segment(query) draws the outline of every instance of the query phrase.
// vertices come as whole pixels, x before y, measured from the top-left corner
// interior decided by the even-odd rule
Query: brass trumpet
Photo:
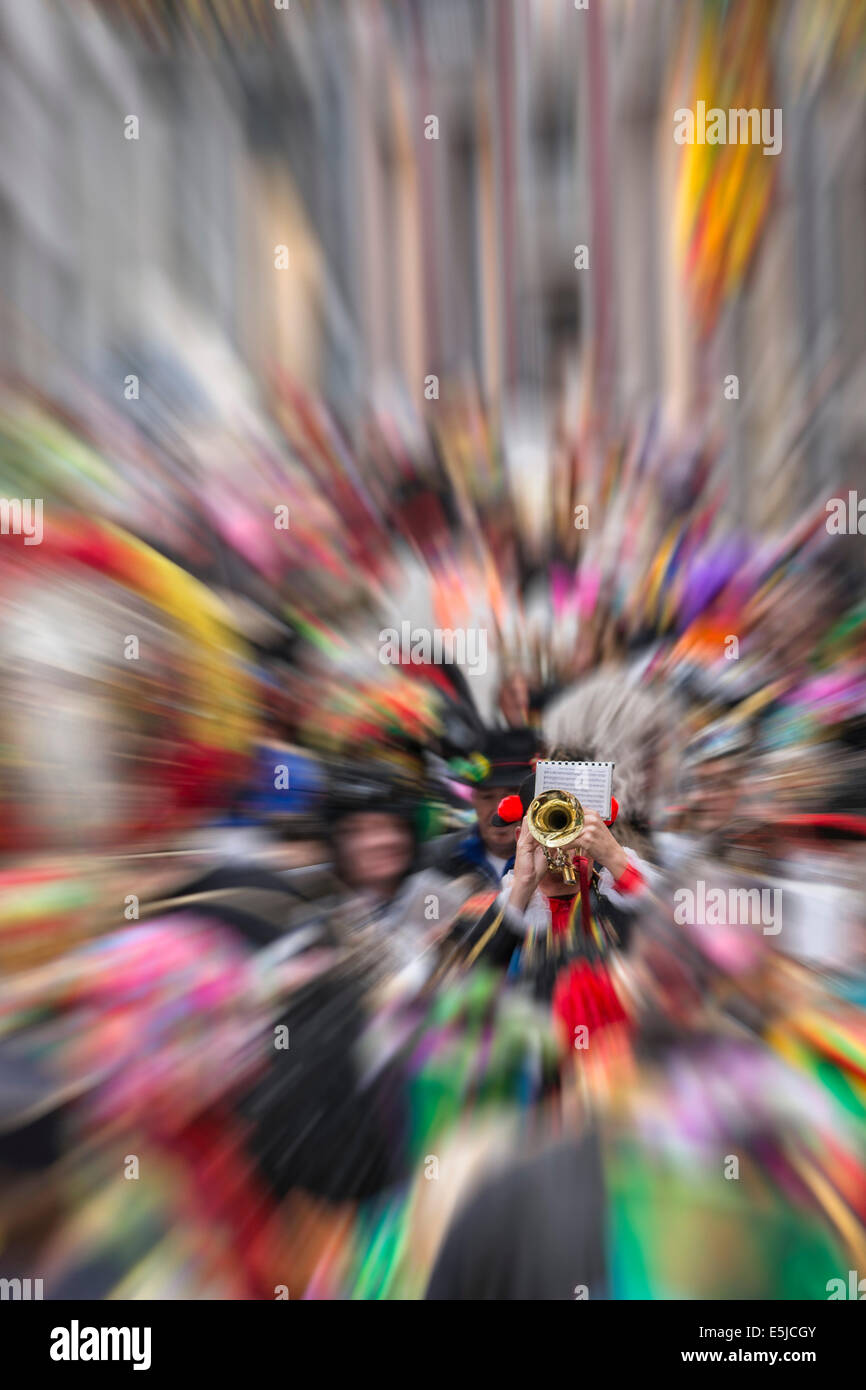
[[[551,789],[536,797],[529,806],[527,816],[531,833],[544,849],[549,867],[562,875],[564,882],[571,884],[577,882],[570,857],[564,854],[564,847],[571,843],[580,832],[584,823],[584,813],[580,802],[567,790]]]

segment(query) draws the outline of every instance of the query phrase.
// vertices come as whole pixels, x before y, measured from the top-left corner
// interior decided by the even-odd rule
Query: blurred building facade
[[[695,5],[687,21],[667,0],[609,0],[583,10],[551,0],[445,0],[418,5],[322,3],[308,6],[152,7],[146,24],[136,6],[3,2],[2,91],[9,139],[0,166],[9,364],[48,392],[68,398],[78,378],[121,405],[127,373],[149,375],[152,390],[185,395],[183,407],[226,411],[224,382],[200,343],[219,344],[224,367],[254,399],[280,371],[333,404],[353,435],[369,400],[405,397],[419,413],[429,409],[431,374],[445,384],[469,373],[504,432],[517,401],[545,436],[562,401],[614,435],[637,412],[660,408],[673,431],[716,431],[725,453],[732,519],[760,528],[791,516],[817,493],[852,483],[863,452],[866,394],[862,6],[830,6],[820,43],[808,0],[785,7],[730,5],[721,37],[717,6]],[[683,154],[672,138],[673,111],[712,85],[713,70],[699,69],[703,44],[733,33],[736,47],[722,50],[744,92],[759,91],[784,113],[784,143],[776,159],[751,150],[755,190],[719,189],[715,206],[691,211],[717,220],[719,245],[742,234],[752,196],[768,200],[712,312],[698,306],[690,280],[703,252],[681,238]],[[723,395],[730,372],[740,380],[737,405]],[[588,247],[588,268],[574,267],[579,245]],[[275,269],[279,246],[288,248],[287,270]]]

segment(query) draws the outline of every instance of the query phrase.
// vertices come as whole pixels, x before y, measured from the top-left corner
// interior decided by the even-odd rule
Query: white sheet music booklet
[[[612,775],[615,763],[604,761],[569,761],[539,760],[536,767],[535,795],[539,796],[542,792],[554,789],[570,791],[578,800],[584,808],[597,811],[605,821],[611,818]]]

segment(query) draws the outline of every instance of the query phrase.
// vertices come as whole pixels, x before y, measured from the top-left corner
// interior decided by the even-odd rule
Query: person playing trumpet
[[[465,966],[481,961],[489,965],[510,967],[524,943],[543,942],[556,958],[563,956],[567,941],[598,940],[600,918],[612,939],[625,946],[629,931],[629,920],[639,908],[655,875],[651,866],[632,849],[624,846],[610,830],[619,810],[613,797],[611,821],[607,824],[596,810],[583,809],[582,823],[556,857],[568,861],[569,869],[551,867],[547,850],[533,834],[528,813],[535,799],[535,776],[524,780],[518,793],[504,797],[490,821],[495,825],[514,828],[515,858],[504,874],[497,899],[478,920],[458,923],[450,938]]]
[[[565,931],[572,913],[573,899],[580,893],[587,902],[593,889],[622,911],[631,911],[639,901],[652,875],[650,868],[637,854],[620,843],[597,811],[586,809],[583,813],[583,824],[562,854],[574,864],[574,881],[569,883],[568,876],[550,866],[546,850],[533,835],[527,813],[534,798],[534,778],[523,782],[519,797],[508,797],[501,802],[493,821],[514,824],[516,849],[513,869],[503,877],[501,898],[509,928],[524,935],[529,926],[550,926],[555,935]],[[613,798],[611,824],[615,821],[619,807]]]

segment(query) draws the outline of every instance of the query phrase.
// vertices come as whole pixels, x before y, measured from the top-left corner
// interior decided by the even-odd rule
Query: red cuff
[[[639,870],[629,861],[626,868],[619,879],[615,880],[613,884],[615,891],[622,895],[630,895],[638,892],[644,887],[644,879]]]

